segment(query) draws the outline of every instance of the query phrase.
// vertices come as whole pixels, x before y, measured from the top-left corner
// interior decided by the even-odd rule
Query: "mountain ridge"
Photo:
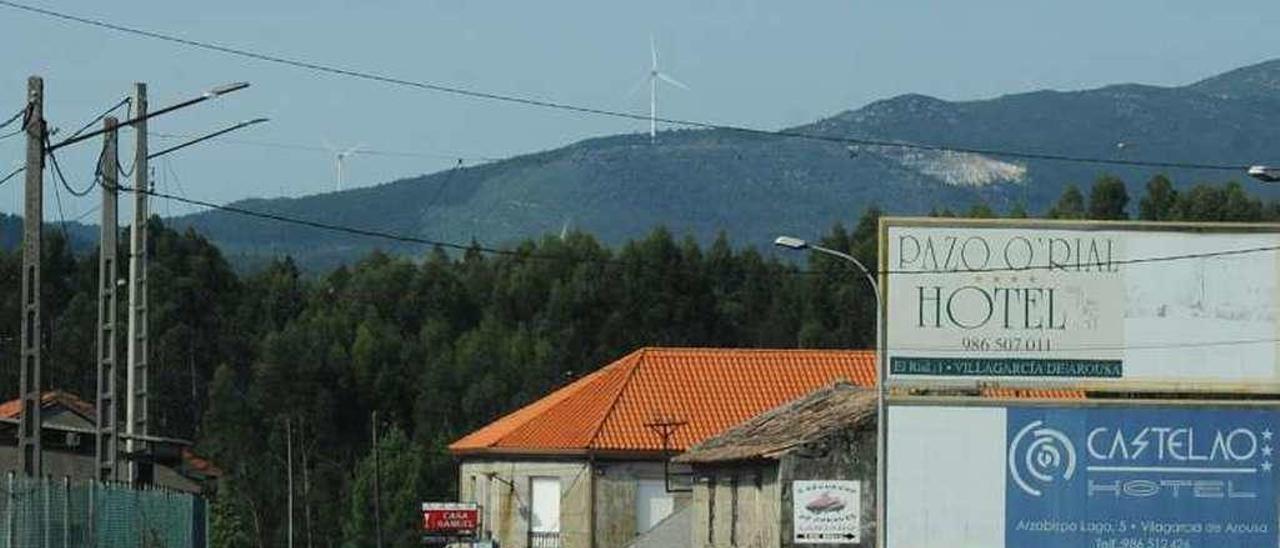
[[[349,190],[288,199],[257,199],[234,202],[237,207],[441,241],[500,245],[572,227],[595,233],[606,243],[617,244],[642,235],[658,224],[707,242],[723,230],[738,245],[765,246],[776,233],[818,234],[840,221],[850,224],[864,208],[875,205],[895,214],[921,214],[935,208],[963,209],[981,201],[999,210],[1020,204],[1042,212],[1069,184],[1085,185],[1104,173],[1124,178],[1134,194],[1150,176],[1166,172],[1178,185],[1243,179],[1244,173],[1149,169],[874,146],[846,146],[840,143],[711,128],[662,131],[653,145],[643,133],[593,137],[551,150]],[[968,101],[949,101],[920,94],[902,94],[783,131],[832,137],[1125,160],[1147,160],[1246,165],[1275,157],[1266,145],[1280,138],[1268,120],[1280,120],[1280,59],[1235,69],[1182,86],[1168,87],[1129,83],[1075,91],[1041,90]],[[421,246],[320,231],[213,211],[174,218],[174,224],[196,227],[236,256],[291,254],[303,264],[328,265],[348,261],[374,248],[413,253]],[[1275,189],[1254,188],[1259,194],[1276,196]]]

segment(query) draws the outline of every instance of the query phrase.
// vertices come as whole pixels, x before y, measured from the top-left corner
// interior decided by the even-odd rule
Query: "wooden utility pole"
[[[42,477],[41,429],[41,362],[42,358],[41,301],[41,272],[43,205],[43,175],[46,129],[43,113],[43,82],[41,78],[33,76],[28,79],[28,99],[24,125],[27,140],[23,250],[23,268],[21,349],[20,394],[22,409],[19,428],[19,467],[27,477]]]
[[[104,150],[100,167],[102,180],[99,260],[97,358],[97,425],[96,438],[97,479],[101,481],[117,480],[118,458],[116,387],[117,331],[117,292],[118,186],[117,118],[107,116],[104,120]]]
[[[148,324],[147,301],[147,223],[148,215],[147,194],[149,190],[147,156],[147,107],[146,84],[136,82],[132,100],[137,120],[133,127],[136,139],[134,167],[134,218],[131,232],[128,343],[128,365],[126,375],[126,452],[129,456],[128,480],[134,483],[147,480],[139,474],[138,458],[145,445],[136,438],[147,435],[148,397]]]

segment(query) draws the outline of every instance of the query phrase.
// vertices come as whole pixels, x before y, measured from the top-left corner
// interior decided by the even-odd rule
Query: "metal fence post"
[[[7,499],[6,512],[6,534],[7,548],[13,548],[15,545],[15,537],[14,516],[16,501],[14,490],[14,485],[15,471],[10,471],[7,475],[7,491],[6,495]]]
[[[63,548],[68,548],[71,546],[70,541],[70,524],[71,520],[70,507],[70,485],[68,476],[64,476],[63,481]]]
[[[96,537],[96,515],[95,492],[97,485],[97,479],[90,479],[87,485],[87,521],[82,533],[85,546],[97,546]]]
[[[50,478],[46,476],[40,478],[42,496],[43,524],[42,544],[45,548],[49,548],[51,535],[49,510],[50,504],[50,495],[49,490]]]

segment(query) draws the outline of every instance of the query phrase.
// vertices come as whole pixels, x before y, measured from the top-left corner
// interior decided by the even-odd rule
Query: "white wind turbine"
[[[342,191],[344,187],[344,171],[346,158],[359,153],[361,148],[365,145],[361,144],[349,148],[345,150],[339,150],[326,143],[326,148],[335,155],[336,169],[336,176],[335,191]]]
[[[661,80],[667,83],[683,89],[688,90],[688,86],[678,81],[669,75],[659,70],[656,46],[653,36],[650,36],[651,54],[651,69],[647,77],[650,88],[650,134],[651,144],[655,142],[656,138],[656,120],[657,116],[656,97],[658,81]]]

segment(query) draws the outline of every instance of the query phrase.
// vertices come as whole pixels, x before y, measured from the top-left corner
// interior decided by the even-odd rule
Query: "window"
[[[637,481],[635,508],[636,508],[636,534],[642,534],[650,530],[673,512],[674,500],[671,494],[667,492],[665,479],[642,479]]]
[[[561,490],[559,477],[531,477],[530,541],[530,546],[538,547],[549,546],[559,546]]]

